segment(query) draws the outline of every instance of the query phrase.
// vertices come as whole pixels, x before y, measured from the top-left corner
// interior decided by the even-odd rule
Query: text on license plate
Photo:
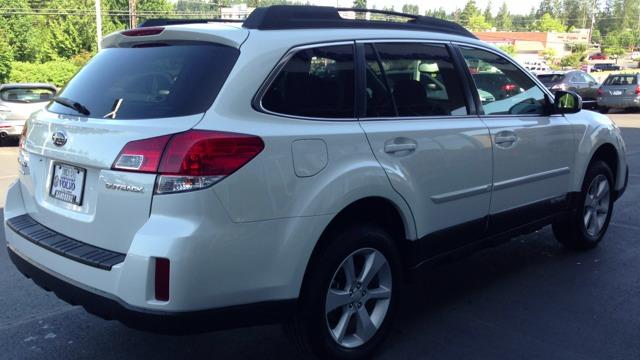
[[[612,91],[612,95],[617,96],[622,95],[623,92],[620,90],[615,90],[617,91]]]
[[[85,178],[86,170],[81,168],[70,165],[59,163],[55,163],[53,169],[53,175],[50,193],[51,196],[59,200],[71,203],[77,205],[81,205],[82,201],[83,189]]]

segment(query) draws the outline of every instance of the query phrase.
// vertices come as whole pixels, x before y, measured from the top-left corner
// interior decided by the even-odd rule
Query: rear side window
[[[605,85],[637,85],[637,76],[635,75],[612,75],[607,78],[605,82]]]
[[[142,119],[186,116],[205,112],[214,101],[239,55],[239,50],[227,46],[210,43],[178,43],[174,44],[146,44],[128,48],[108,48],[101,51],[72,79],[59,95],[81,104],[90,111],[90,117],[99,118],[130,119]],[[78,115],[74,110],[54,102],[49,105],[49,110],[56,113]]]
[[[288,115],[319,118],[354,118],[354,58],[352,45],[338,45],[301,50],[294,54],[274,80],[262,98],[262,107],[269,111]]]
[[[368,43],[365,48],[366,68],[366,86],[367,98],[366,117],[377,117],[402,116],[400,117],[467,115],[467,109],[462,90],[462,84],[454,67],[450,56],[445,46],[414,43],[383,43],[373,45]]]
[[[39,87],[28,87],[22,88],[11,88],[0,91],[0,99],[7,102],[27,103],[42,102],[46,102],[50,100],[55,94],[55,90],[51,88]]]

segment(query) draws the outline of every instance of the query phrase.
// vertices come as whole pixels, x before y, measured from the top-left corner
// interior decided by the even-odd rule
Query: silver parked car
[[[18,137],[21,133],[27,118],[34,112],[44,108],[49,101],[55,96],[57,89],[54,85],[45,83],[12,83],[0,85],[0,138],[4,138],[8,136],[14,137]]]
[[[624,109],[640,107],[640,88],[638,79],[640,74],[613,74],[608,76],[599,89],[597,93],[597,101],[598,107],[602,113],[606,113],[612,108]]]

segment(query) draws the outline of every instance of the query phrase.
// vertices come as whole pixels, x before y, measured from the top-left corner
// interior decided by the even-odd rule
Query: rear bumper
[[[186,312],[171,312],[155,311],[131,306],[119,299],[95,292],[85,288],[81,285],[38,266],[8,246],[9,257],[18,270],[28,278],[32,279],[37,285],[46,290],[54,293],[61,299],[73,305],[82,305],[88,312],[108,320],[117,320],[132,328],[163,334],[185,334],[205,332],[230,328],[283,322],[288,320],[295,307],[296,300],[279,300],[215,309]]]
[[[597,102],[598,106],[602,107],[617,108],[623,108],[636,107],[640,106],[640,97],[598,97]]]

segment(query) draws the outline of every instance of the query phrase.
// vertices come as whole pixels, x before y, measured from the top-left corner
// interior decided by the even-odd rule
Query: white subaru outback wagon
[[[258,323],[283,322],[299,348],[322,358],[368,358],[389,331],[403,280],[438,261],[552,224],[555,237],[568,248],[585,249],[596,246],[606,232],[615,201],[625,190],[628,174],[621,131],[606,116],[581,110],[581,97],[569,92],[551,93],[516,62],[455,24],[427,17],[372,11],[349,13],[330,7],[276,6],[258,9],[243,23],[157,20],[105,37],[102,49],[45,109],[30,117],[20,143],[20,177],[9,187],[5,209],[5,231],[10,258],[22,273],[63,299],[103,318],[119,320],[132,327],[165,333],[185,333]]]

